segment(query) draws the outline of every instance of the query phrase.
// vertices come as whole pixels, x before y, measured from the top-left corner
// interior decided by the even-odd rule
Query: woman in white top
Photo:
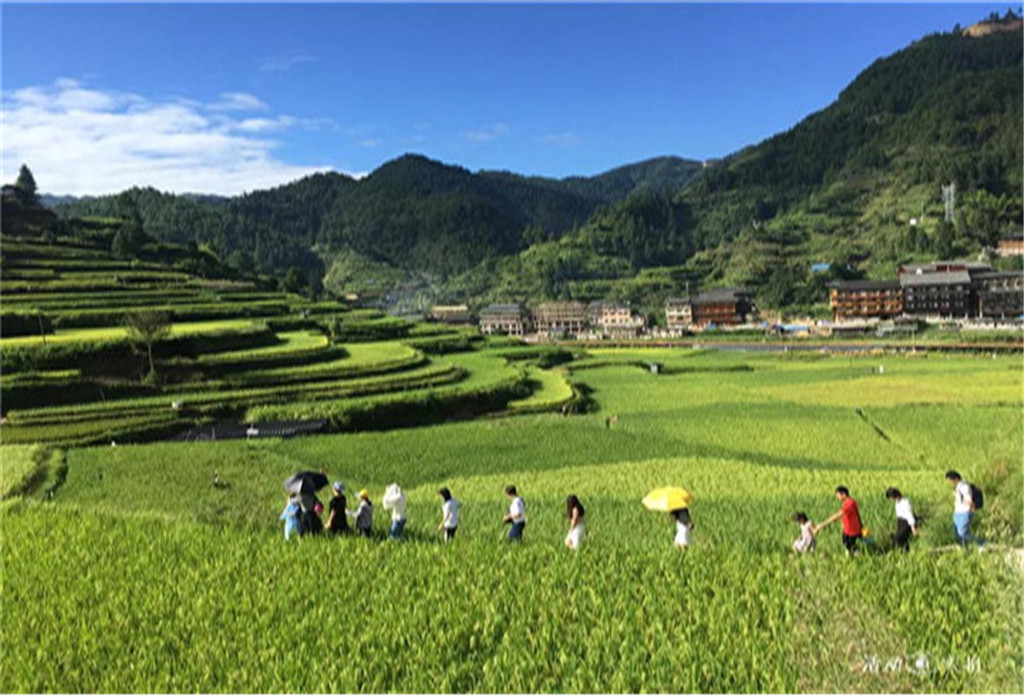
[[[437,494],[443,499],[442,514],[442,521],[437,530],[444,530],[445,538],[445,542],[448,543],[454,538],[459,524],[458,507],[458,501],[452,497],[450,490],[446,487],[442,487]]]
[[[686,549],[691,543],[691,536],[694,525],[691,519],[689,510],[685,508],[670,512],[671,517],[675,520],[676,526],[676,533],[674,542],[675,548]]]
[[[903,497],[900,491],[893,487],[889,487],[885,494],[886,498],[894,501],[897,526],[896,532],[893,536],[893,544],[895,548],[900,548],[908,553],[911,534],[916,537],[918,534],[916,517],[914,515],[909,498]]]
[[[509,512],[503,516],[503,522],[510,525],[508,533],[508,541],[517,543],[522,541],[523,533],[526,524],[525,507],[525,502],[518,494],[516,487],[512,484],[505,487],[505,495],[512,500],[509,508]]]
[[[569,522],[569,531],[564,541],[566,546],[571,549],[578,549],[585,536],[585,525],[584,523],[585,511],[583,506],[576,495],[568,495],[566,502],[566,511]]]

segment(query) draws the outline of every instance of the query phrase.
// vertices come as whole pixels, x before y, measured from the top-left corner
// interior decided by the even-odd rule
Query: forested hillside
[[[895,55],[875,62],[841,93],[836,102],[790,129],[706,169],[691,185],[673,195],[650,192],[599,210],[585,226],[559,240],[537,244],[515,258],[486,264],[448,286],[459,299],[617,298],[654,309],[667,295],[700,285],[737,284],[756,288],[763,307],[824,306],[828,282],[841,277],[890,277],[900,261],[975,256],[1005,235],[1022,235],[1022,43],[1020,30],[973,39],[956,32],[926,37]],[[954,220],[945,223],[941,187],[953,183],[957,190]],[[812,271],[812,264],[829,264],[826,270]]]
[[[134,219],[154,238],[179,242],[192,241],[220,251],[226,262],[245,272],[285,273],[294,268],[304,277],[321,278],[338,255],[350,263],[354,255],[362,266],[416,272],[438,280],[474,267],[484,259],[514,254],[533,243],[558,237],[587,220],[599,205],[614,202],[639,190],[680,190],[700,171],[700,163],[667,157],[623,167],[596,177],[558,180],[496,172],[474,173],[415,155],[407,155],[385,164],[360,181],[336,173],[318,174],[275,189],[228,198],[165,194],[150,188],[135,188],[117,195],[63,202],[55,208],[65,217],[116,216]]]

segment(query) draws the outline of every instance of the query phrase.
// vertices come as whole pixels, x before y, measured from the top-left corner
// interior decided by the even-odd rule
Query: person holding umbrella
[[[648,510],[668,512],[676,525],[676,533],[673,546],[680,549],[686,549],[691,543],[694,525],[691,518],[689,507],[692,502],[692,496],[687,490],[677,487],[668,487],[652,490],[641,502]]]
[[[327,476],[323,472],[302,471],[291,476],[283,482],[287,492],[296,497],[301,511],[299,535],[304,535],[308,533],[317,534],[322,533],[323,525],[315,510],[319,502],[316,497],[315,492],[328,484]]]

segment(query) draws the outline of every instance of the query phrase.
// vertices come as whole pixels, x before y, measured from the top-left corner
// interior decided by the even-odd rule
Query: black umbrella
[[[302,495],[311,494],[324,487],[328,484],[328,479],[326,475],[322,473],[309,471],[302,471],[291,476],[284,481],[284,487],[288,493]]]

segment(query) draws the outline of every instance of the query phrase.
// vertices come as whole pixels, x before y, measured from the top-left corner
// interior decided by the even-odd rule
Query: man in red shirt
[[[815,528],[815,532],[842,518],[842,538],[844,547],[852,555],[856,552],[857,542],[862,536],[862,525],[857,502],[850,496],[849,491],[845,486],[838,486],[835,491],[836,496],[841,504],[841,510],[823,522]]]

